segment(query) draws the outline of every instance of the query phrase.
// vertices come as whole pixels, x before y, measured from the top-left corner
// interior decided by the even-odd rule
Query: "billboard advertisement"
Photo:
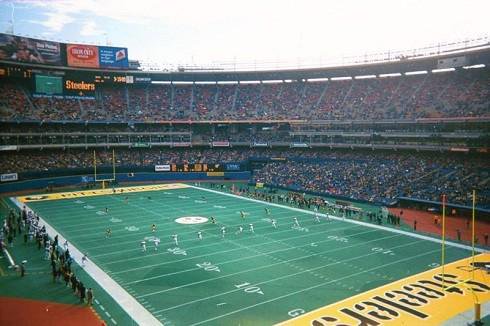
[[[99,55],[98,46],[88,45],[66,44],[66,50],[67,62],[68,66],[76,67],[97,68],[99,67]]]
[[[128,68],[128,57],[127,48],[99,46],[99,64],[100,68]]]
[[[128,68],[127,48],[87,45],[73,44],[66,44],[66,57],[68,66],[74,67],[95,68],[108,68],[119,69]]]
[[[63,62],[61,44],[57,42],[48,41],[16,36],[7,34],[0,34],[0,60],[7,60],[11,61],[33,63],[53,65],[63,65]]]

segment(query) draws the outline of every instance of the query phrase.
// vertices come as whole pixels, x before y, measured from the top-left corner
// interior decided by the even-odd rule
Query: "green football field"
[[[441,248],[440,244],[402,234],[339,220],[315,219],[314,215],[284,206],[270,204],[197,188],[178,189],[31,202],[29,206],[108,274],[159,320],[167,325],[269,325],[289,319],[300,312],[307,312],[379,286],[432,268],[440,262]],[[179,224],[175,219],[188,216],[215,217],[217,223]],[[447,262],[471,256],[471,251],[448,246],[446,253]],[[162,241],[157,249],[152,241],[155,236]],[[111,238],[105,238],[106,228],[112,228]],[[142,251],[141,242],[146,238],[147,252]],[[277,221],[277,228],[272,227],[271,217]],[[178,235],[178,245],[174,244],[173,234]],[[300,226],[292,226],[295,216]],[[152,233],[151,224],[156,224],[157,230]],[[254,233],[249,230],[249,224],[254,224]],[[198,238],[197,231],[202,231],[202,240]],[[226,232],[223,237],[221,229],[224,225]],[[270,209],[270,216],[266,214],[265,207]],[[246,213],[242,220],[240,210]],[[238,232],[241,225],[244,232]]]

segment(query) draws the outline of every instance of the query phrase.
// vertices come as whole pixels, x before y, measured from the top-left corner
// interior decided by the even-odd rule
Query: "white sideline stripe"
[[[159,321],[134,298],[128,293],[116,282],[108,276],[105,272],[89,259],[85,264],[84,271],[90,276],[106,291],[137,324],[142,325],[156,325],[160,326],[163,324]],[[40,223],[44,225],[48,234],[53,238],[58,234],[59,243],[63,243],[66,239],[40,216]],[[74,245],[71,245],[70,251],[72,258],[82,267],[81,259],[83,255]],[[11,199],[15,205],[22,209],[24,204],[19,202],[16,198],[11,197]],[[26,206],[28,210],[32,211],[26,203]]]
[[[353,277],[358,275],[385,267],[391,265],[406,261],[433,253],[441,250],[437,249],[428,252],[422,253],[418,255],[406,258],[389,263],[384,264],[370,269],[365,270],[323,283],[318,284],[310,287],[287,294],[271,299],[252,305],[239,309],[202,321],[190,325],[190,326],[199,325],[211,321],[246,310],[268,303],[294,295],[319,287]]]
[[[430,237],[397,229],[394,229],[379,225],[372,224],[365,222],[347,219],[345,219],[331,215],[320,213],[317,214],[320,216],[327,217],[327,216],[331,219],[364,226],[378,229],[390,232],[402,234],[407,236],[425,240],[437,243],[442,244],[442,240]],[[199,190],[210,192],[254,202],[259,203],[266,204],[271,206],[283,208],[295,211],[312,215],[314,215],[317,213],[311,211],[293,207],[286,206],[274,203],[271,203],[259,200],[246,197],[239,196],[234,194],[225,193],[214,190],[199,187],[191,185],[189,185],[190,188],[201,189]],[[467,250],[474,250],[471,246],[461,244],[450,241],[445,241],[445,244],[451,246]],[[475,247],[475,251],[481,253],[485,252],[485,250],[477,247]]]

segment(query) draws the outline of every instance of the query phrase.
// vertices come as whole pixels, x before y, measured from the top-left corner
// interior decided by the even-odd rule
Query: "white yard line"
[[[327,234],[333,231],[353,230],[353,227],[343,227],[339,228],[335,228],[324,230],[320,230],[317,232],[309,232],[302,235],[286,238],[270,242],[265,242],[261,244],[269,244],[277,241],[290,240],[298,238],[302,238],[310,236],[317,236],[323,233]],[[141,252],[141,248],[134,248],[130,249],[119,250],[116,252],[111,252],[100,254],[93,255],[92,257],[98,257],[121,253],[128,252]],[[106,262],[110,264],[130,260],[137,260],[148,256],[140,256],[138,257],[126,258],[120,260]],[[186,249],[195,249],[218,245],[222,242],[216,242],[214,243],[210,243],[208,244],[185,248]],[[278,234],[286,232],[297,232],[291,228],[286,229],[278,230],[272,234]],[[190,242],[194,243],[194,242],[198,241],[196,237],[195,239],[179,240],[179,244]],[[160,246],[174,246],[174,241],[170,241],[168,242],[160,243]],[[205,239],[212,238],[216,238],[222,240],[221,235],[213,235],[209,234]],[[129,243],[134,243],[138,240],[133,240],[129,242],[118,242],[118,244]],[[273,227],[262,227],[258,228],[255,228],[255,230],[260,230],[269,228]],[[98,247],[96,248],[107,248],[108,246]],[[89,247],[87,251],[94,249]],[[194,230],[192,233],[195,234]]]
[[[294,273],[285,275],[275,278],[253,284],[255,286],[266,284],[280,280],[286,279],[295,276],[302,274],[307,273],[325,268],[334,265],[344,263],[350,261],[359,259],[364,257],[378,254],[376,251],[371,253],[348,258],[343,260],[335,261],[334,262],[301,271]],[[204,301],[213,298],[218,297],[232,293],[243,291],[240,289],[234,289],[232,290],[216,294],[177,305],[156,311],[156,313],[168,311],[185,306],[198,302]],[[419,240],[402,245],[389,248],[394,249],[416,244],[422,242]],[[203,283],[202,282],[193,282],[196,283]],[[238,274],[237,272],[233,274]]]
[[[206,257],[217,254],[221,254],[231,252],[239,250],[243,250],[243,246],[231,249],[217,252],[207,253],[202,255],[189,257],[184,259],[168,261],[156,264],[147,265],[129,269],[127,270],[122,270],[112,273],[114,274],[118,274],[141,269],[152,268],[156,266],[160,266],[164,265],[177,263],[190,260],[193,260],[197,258]],[[375,231],[363,231],[365,232],[356,233],[351,235],[345,236],[345,237],[363,234],[374,232]],[[251,246],[252,248],[269,244],[274,242],[266,242],[268,243],[263,243]],[[302,238],[308,235],[299,236],[285,239],[283,240],[288,240]],[[311,246],[308,243],[307,245],[291,248],[285,249],[288,250]],[[150,257],[162,254],[171,254],[167,252],[164,252],[150,256],[145,256]],[[344,230],[346,229],[340,228],[341,229],[330,230],[333,231]],[[215,243],[211,245],[215,245],[218,244],[222,246],[222,243]],[[126,261],[130,259],[128,259],[124,260],[116,261],[118,262]],[[323,232],[318,232],[313,235],[317,235]],[[196,248],[201,248],[205,246],[193,247]],[[329,234],[329,231],[326,231],[326,234]],[[283,249],[277,251],[283,251]],[[330,240],[325,241],[331,241]]]
[[[442,240],[431,237],[418,234],[397,229],[390,228],[385,226],[372,224],[365,222],[353,220],[350,219],[337,217],[332,215],[328,215],[332,219],[349,223],[361,225],[368,227],[405,235],[411,237],[425,240],[437,243],[442,244]],[[265,202],[260,200],[240,196],[233,194],[225,193],[214,190],[204,188],[191,185],[188,187],[223,195],[263,204],[266,204],[270,206],[283,208],[295,211],[312,215],[317,214],[311,211],[294,207],[291,207],[274,203]],[[450,241],[445,241],[446,245],[462,249],[469,250],[473,250],[471,246],[461,244]],[[475,251],[481,253],[486,251],[484,249],[475,247]],[[321,216],[325,217],[328,214],[317,213]]]
[[[312,253],[309,255],[291,259],[286,260],[278,259],[283,263],[290,263],[290,262],[321,255],[327,253],[354,247],[381,240],[395,237],[396,235],[390,235],[390,236],[379,238],[349,246],[336,248],[335,250],[329,250],[316,253]],[[254,258],[262,256],[266,256],[271,254],[297,249],[301,250],[300,247],[306,247],[310,246],[309,243],[308,245],[297,247],[293,247],[277,250],[270,252],[261,253],[246,257],[243,257],[223,262],[215,263],[216,266],[220,266],[226,264]],[[166,274],[163,274],[151,277],[125,283],[126,284],[133,284],[140,283],[146,281],[177,274],[192,271],[197,271],[201,268],[191,268],[193,269],[183,270]],[[262,265],[257,269],[268,268],[280,263],[275,263],[268,265]],[[319,243],[333,241],[335,241],[331,239],[318,242]],[[239,249],[247,249],[245,246]],[[197,258],[196,256],[191,258]]]
[[[198,284],[202,284],[210,281],[214,281],[232,276],[259,270],[292,261],[304,259],[305,257],[308,258],[308,256],[302,256],[297,258],[291,259],[287,261],[283,261],[265,266],[261,266],[225,275],[208,279],[203,280],[185,284],[163,290],[161,290],[146,294],[137,296],[138,299],[158,294],[176,290],[182,288]],[[323,268],[332,265],[331,263],[325,265],[319,266],[299,272],[283,276],[263,282],[256,284],[263,284],[286,278],[311,271]],[[372,240],[363,243],[359,243],[351,246],[344,247],[340,247],[333,250],[326,251],[316,254],[318,255],[337,251],[366,244],[364,243],[374,242],[383,238]],[[372,252],[372,253],[360,255],[361,256],[351,257],[348,259],[334,263],[335,264],[345,261],[353,260],[377,254],[379,252]],[[415,244],[422,241],[418,240],[404,245],[396,246],[389,249],[395,249],[397,248]],[[211,296],[214,297],[229,293],[241,290],[237,289],[220,294]],[[205,299],[196,300],[179,305],[179,306],[186,305],[190,303],[197,302]],[[169,308],[161,310],[157,311],[159,312],[170,310]]]
[[[422,253],[418,255],[405,258],[388,263],[369,269],[365,270],[352,274],[339,278],[325,282],[303,289],[293,292],[271,299],[252,305],[229,312],[197,323],[191,324],[193,326],[202,324],[222,318],[227,316],[265,304],[275,301],[310,290],[316,288],[332,283],[333,283],[359,275],[368,272],[383,268],[387,266],[410,260],[416,258],[430,254],[441,250],[439,249],[426,252]],[[258,283],[255,285],[259,285],[263,283]]]
[[[128,293],[116,282],[112,279],[100,268],[89,259],[85,264],[84,270],[89,275],[111,296],[134,321],[140,325],[161,325],[163,324],[159,321],[134,298]],[[58,234],[59,243],[63,243],[66,239],[54,228],[50,225],[40,216],[40,221],[41,225],[45,225],[48,235],[53,238]],[[83,255],[75,246],[71,245],[70,248],[70,252],[73,259],[82,267],[81,257],[82,259]],[[11,199],[15,205],[22,209],[24,204],[19,202],[16,198],[11,198]],[[32,210],[27,205],[28,210]]]

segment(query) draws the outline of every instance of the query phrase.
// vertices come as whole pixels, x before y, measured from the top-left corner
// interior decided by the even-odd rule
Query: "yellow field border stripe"
[[[470,257],[452,263],[445,266],[444,275],[441,275],[440,267],[394,282],[315,310],[278,324],[276,326],[307,325],[355,325],[359,324],[372,325],[438,325],[461,313],[473,308],[476,300],[482,304],[490,300],[490,276],[484,269],[471,266],[472,258]],[[476,262],[483,262],[490,263],[490,254],[485,253],[474,257]],[[461,282],[465,282],[465,286],[459,286]],[[296,313],[301,313],[301,309],[296,309]],[[469,279],[474,272],[474,279]]]
[[[66,199],[70,199],[94,196],[109,195],[114,193],[119,194],[153,191],[169,190],[176,189],[180,189],[189,187],[188,185],[181,183],[173,183],[171,184],[162,184],[141,186],[137,186],[117,188],[112,189],[112,188],[89,190],[82,191],[68,192],[55,193],[24,196],[17,197],[18,200],[23,203],[52,200]]]

